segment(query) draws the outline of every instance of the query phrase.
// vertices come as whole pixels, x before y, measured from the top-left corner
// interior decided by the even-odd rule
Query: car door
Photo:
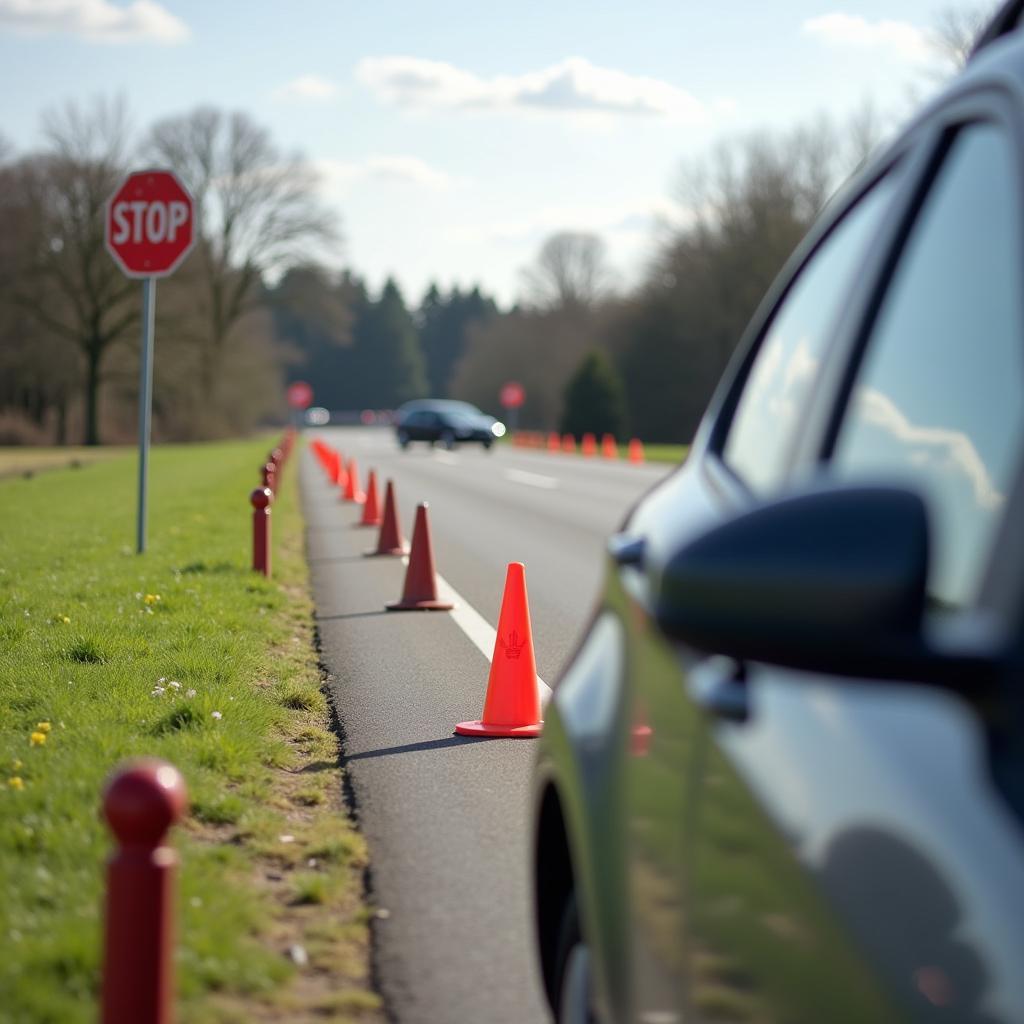
[[[1024,847],[1018,814],[991,780],[993,748],[981,707],[932,687],[844,680],[748,664],[730,668],[742,691],[730,708],[711,705],[701,727],[708,746],[700,782],[701,813],[693,837],[690,927],[695,945],[713,957],[696,1002],[712,1008],[698,1019],[1019,1021],[1024,999],[1018,955],[1024,947]],[[971,616],[1007,617],[1019,598],[1020,566],[1000,565],[1000,537],[1013,530],[1024,429],[1024,279],[1019,123],[998,95],[981,94],[953,105],[935,120],[926,168],[897,236],[898,244],[850,337],[821,437],[801,438],[794,450],[817,449],[830,476],[843,481],[889,479],[918,488],[928,501],[933,540],[929,594],[936,635],[952,634]],[[780,481],[745,461],[743,396],[730,426],[721,460],[762,495],[822,463],[791,461]],[[775,409],[784,415],[782,374],[774,386]]]
[[[739,849],[717,858],[711,869],[725,871],[709,889],[697,836],[716,835],[721,816],[734,817],[748,798],[743,787],[706,764],[709,748],[701,708],[703,698],[685,683],[707,676],[707,665],[689,668],[644,612],[643,575],[627,565],[621,570],[623,589],[636,605],[624,611],[629,734],[624,768],[630,941],[630,1019],[641,1021],[740,1019],[732,1015],[742,1009],[752,1019],[771,1019],[754,981],[738,974],[738,961],[730,954],[736,937],[708,927],[708,921],[729,921],[733,885],[741,885],[730,866]],[[819,363],[825,360],[852,288],[897,196],[898,173],[893,172],[871,185],[821,241],[795,275],[762,338],[746,378],[749,400],[736,414],[760,448],[752,464],[780,475],[812,396]],[[642,537],[652,557],[659,543],[673,544],[727,513],[731,502],[723,501],[722,475],[712,469],[717,457],[701,451],[699,443],[687,465],[666,488],[645,501],[627,527],[629,535]],[[779,397],[778,382],[783,384],[786,431],[767,437],[764,430],[765,403]],[[877,1001],[857,995],[864,979],[856,972],[844,981],[853,1008],[876,1009]],[[780,850],[762,846],[767,860],[753,878],[786,862]],[[736,844],[744,842],[733,828]]]

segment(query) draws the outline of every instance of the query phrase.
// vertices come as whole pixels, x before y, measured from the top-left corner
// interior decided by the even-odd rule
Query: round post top
[[[255,489],[251,492],[250,499],[252,505],[254,509],[266,509],[272,504],[273,498],[273,494],[269,487],[263,486]]]
[[[120,845],[152,847],[158,846],[170,827],[179,820],[187,808],[188,800],[186,787],[180,772],[167,762],[152,757],[128,762],[118,767],[108,781],[103,794],[103,812]]]

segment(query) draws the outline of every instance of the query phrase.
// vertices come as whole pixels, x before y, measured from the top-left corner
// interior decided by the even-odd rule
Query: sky
[[[370,0],[0,0],[0,136],[22,154],[41,144],[40,116],[66,102],[123,95],[139,132],[157,119],[207,104],[250,113],[286,152],[301,152],[320,171],[323,200],[340,213],[345,245],[330,260],[365,277],[375,289],[391,274],[414,303],[432,280],[444,288],[477,284],[509,304],[521,293],[521,273],[551,232],[589,230],[603,237],[620,288],[637,282],[667,225],[687,216],[679,185],[682,167],[702,158],[718,141],[762,129],[783,131],[824,113],[841,123],[868,101],[895,124],[932,88],[927,38],[942,0],[838,0],[776,0],[772,3],[680,0],[550,0],[546,2]]]

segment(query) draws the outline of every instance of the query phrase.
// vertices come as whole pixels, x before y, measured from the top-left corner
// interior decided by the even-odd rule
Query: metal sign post
[[[140,350],[139,417],[139,466],[136,553],[144,554],[147,544],[147,496],[151,421],[156,279],[171,274],[187,256],[195,241],[194,202],[189,192],[173,172],[153,169],[130,173],[108,201],[105,222],[105,242],[107,249],[126,275],[142,280],[142,330]]]
[[[156,277],[145,277],[142,286],[142,331],[140,351],[139,412],[139,464],[137,518],[137,553],[142,554],[146,551],[147,522],[148,466],[151,428],[153,347],[155,315]]]

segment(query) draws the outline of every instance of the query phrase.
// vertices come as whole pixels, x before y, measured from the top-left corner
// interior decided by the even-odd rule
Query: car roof
[[[458,400],[440,399],[421,399],[404,403],[397,411],[401,413],[407,413],[412,411],[427,410],[442,412],[470,412],[476,414],[482,414],[481,410],[470,403]]]
[[[980,52],[997,40],[1012,33],[1019,28],[1024,10],[1024,0],[1007,0],[992,17],[988,24],[975,43],[968,58],[969,62],[974,60]]]

